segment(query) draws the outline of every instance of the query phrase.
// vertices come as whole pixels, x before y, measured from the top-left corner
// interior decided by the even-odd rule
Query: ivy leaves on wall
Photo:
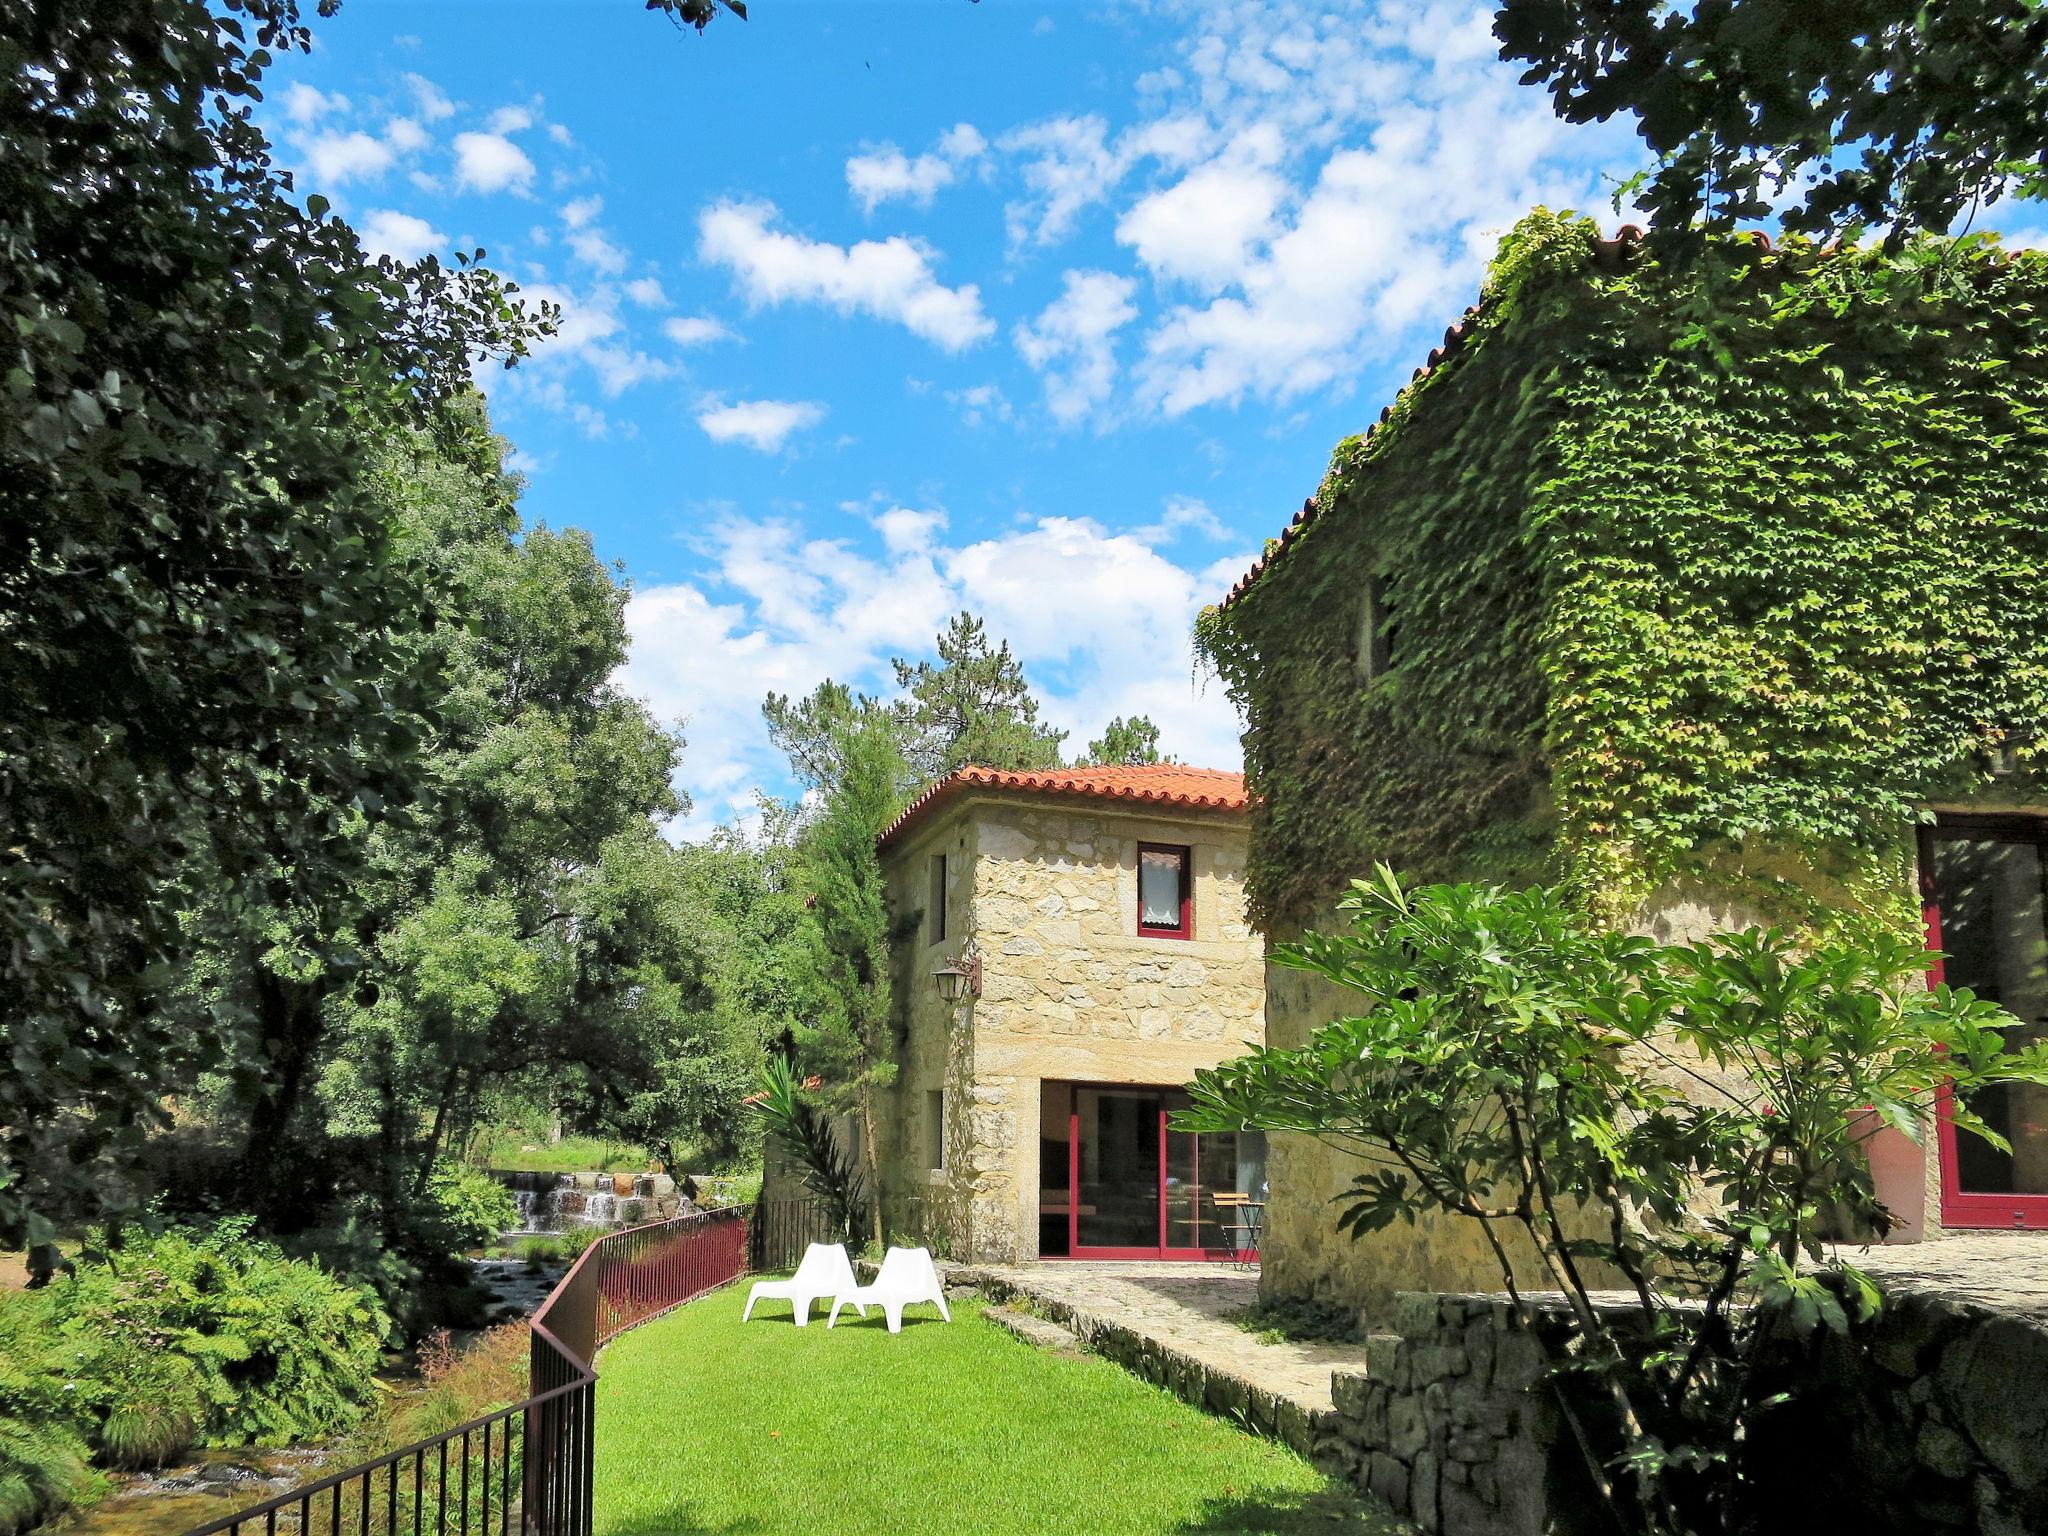
[[[1841,891],[1898,909],[1897,848],[1921,804],[1980,791],[1988,755],[2015,744],[2022,764],[2048,704],[2048,276],[2048,257],[2004,254],[1985,241],[1921,241],[1900,255],[1732,240],[1679,276],[1631,244],[1601,243],[1590,221],[1537,211],[1508,236],[1464,341],[1404,394],[1377,431],[1338,446],[1311,525],[1236,602],[1203,615],[1199,639],[1248,715],[1247,767],[1262,797],[1252,872],[1255,907],[1267,926],[1299,919],[1377,857],[1432,878],[1470,871],[1567,877],[1593,904],[1624,912],[1664,879],[1705,873],[1784,887],[1786,869],[1826,869]],[[1357,592],[1378,571],[1394,575],[1392,667],[1369,685],[1357,673]]]

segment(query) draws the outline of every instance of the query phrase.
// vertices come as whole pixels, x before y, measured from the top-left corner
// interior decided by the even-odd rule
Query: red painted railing
[[[413,1536],[459,1532],[463,1536],[588,1536],[592,1524],[596,1353],[611,1337],[743,1276],[748,1268],[750,1207],[701,1212],[610,1234],[587,1248],[534,1315],[528,1397],[522,1402],[200,1527],[188,1536],[300,1535]]]

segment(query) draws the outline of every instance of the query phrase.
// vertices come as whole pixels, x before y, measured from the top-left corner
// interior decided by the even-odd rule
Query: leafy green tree
[[[896,684],[908,695],[894,706],[909,766],[921,782],[932,782],[967,764],[1014,770],[1041,770],[1061,766],[1061,746],[1066,734],[1040,722],[1040,707],[1006,641],[991,647],[982,620],[963,610],[937,638],[938,662],[893,660]]]
[[[796,1036],[801,1066],[825,1079],[825,1103],[835,1112],[854,1115],[861,1129],[860,1167],[869,1201],[878,1200],[876,1098],[894,1082],[896,1072],[889,948],[903,921],[889,911],[875,842],[902,805],[903,762],[897,738],[886,720],[873,717],[855,728],[840,745],[843,778],[801,840],[799,854],[812,905],[819,1012]],[[867,1230],[879,1231],[878,1208]]]
[[[794,777],[809,790],[832,791],[844,777],[843,745],[854,732],[878,716],[888,717],[882,703],[828,678],[800,700],[771,692],[763,704],[763,715],[771,742],[787,756]]]
[[[647,1027],[634,1033],[638,1058],[621,1070],[596,1076],[580,1104],[579,1119],[650,1147],[675,1172],[689,1168],[694,1155],[725,1163],[751,1151],[759,1125],[743,1106],[772,1044],[806,1026],[821,1011],[814,939],[803,896],[791,886],[793,849],[771,833],[756,839],[725,828],[702,842],[671,850],[663,876],[672,886],[668,920],[688,961],[687,977],[659,1009],[644,1010]]]
[[[682,744],[610,681],[625,657],[624,586],[579,533],[535,528],[514,539],[509,482],[478,457],[444,500],[408,512],[425,523],[418,536],[445,539],[465,522],[481,531],[472,544],[449,543],[464,624],[450,627],[439,664],[447,705],[431,747],[432,814],[393,825],[376,840],[386,884],[378,899],[374,995],[337,997],[331,1013],[344,1029],[338,1046],[354,1080],[375,1097],[378,1132],[394,1152],[417,1117],[425,1122],[425,1141],[406,1150],[418,1181],[475,1110],[489,1084],[519,1073],[568,1074],[590,1084],[643,1065],[647,1045],[692,998],[699,966],[687,943],[675,854],[658,828],[683,807],[671,784]],[[501,503],[499,516],[468,511],[476,501]]]
[[[832,794],[844,780],[846,744],[873,727],[894,734],[901,761],[899,792],[905,795],[967,764],[1014,769],[1057,768],[1065,734],[1039,722],[1040,706],[1006,642],[991,646],[982,620],[962,611],[936,639],[938,662],[892,659],[892,668],[903,697],[886,703],[828,678],[801,700],[770,693],[762,707],[770,738],[787,755],[793,775],[807,788]]]
[[[1159,729],[1147,716],[1116,717],[1105,727],[1103,736],[1089,743],[1084,763],[1088,765],[1131,766],[1156,764],[1162,761],[1158,748]]]
[[[1678,7],[1661,0],[1502,0],[1494,26],[1503,57],[1529,64],[1524,81],[1548,85],[1560,117],[1579,123],[1628,113],[1660,163],[1638,195],[1664,238],[1683,241],[1777,213],[1787,228],[1820,236],[1878,226],[1897,242],[1916,229],[1942,231],[2002,196],[2048,196],[2048,10],[2031,0],[1861,0],[1824,4],[1777,0],[1713,0]]]
[[[1384,867],[1345,901],[1351,930],[1275,947],[1276,962],[1320,976],[1357,999],[1359,1012],[1322,1027],[1298,1050],[1263,1049],[1197,1078],[1183,1130],[1285,1130],[1324,1139],[1368,1161],[1342,1199],[1338,1227],[1359,1236],[1426,1216],[1473,1221],[1496,1253],[1503,1282],[1527,1320],[1529,1280],[1562,1295],[1571,1315],[1570,1371],[1602,1397],[1557,1396],[1622,1529],[1673,1534],[1745,1529],[1744,1450],[1769,1437],[1773,1399],[1752,1389],[1759,1349],[1778,1329],[1842,1328],[1881,1305],[1872,1281],[1824,1245],[1823,1211],[1840,1210],[1881,1235],[1891,1219],[1875,1197],[1861,1149],[1876,1120],[1924,1138],[1947,1087],[1965,1107],[1971,1093],[1999,1083],[2048,1083],[2048,1047],[2004,1050],[2005,1013],[1966,992],[1924,987],[1925,949],[1889,931],[1798,946],[1782,932],[1752,930],[1685,947],[1594,929],[1552,892],[1466,885],[1405,890]],[[1618,1280],[1639,1302],[1632,1324],[1602,1306],[1595,1292]],[[2002,1138],[1964,1107],[1957,1125],[2002,1146]]]
[[[242,0],[217,15],[201,0],[118,6],[0,0],[6,65],[0,88],[0,326],[7,339],[0,381],[0,764],[0,999],[11,1069],[0,1077],[0,1242],[47,1239],[52,1213],[89,1214],[110,1185],[94,1164],[132,1159],[167,1090],[213,1058],[222,1030],[187,1030],[160,1001],[192,950],[191,915],[232,906],[234,885],[260,872],[280,907],[334,873],[324,849],[349,840],[351,819],[412,794],[418,678],[398,637],[422,623],[422,599],[362,478],[362,424],[419,416],[463,387],[478,353],[520,354],[534,327],[495,277],[467,263],[373,261],[318,197],[296,203],[249,111],[273,50],[308,46],[293,0]]]

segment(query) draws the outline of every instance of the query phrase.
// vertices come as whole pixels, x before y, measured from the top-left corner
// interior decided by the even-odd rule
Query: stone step
[[[1080,1341],[1072,1331],[1057,1322],[1006,1306],[993,1306],[984,1308],[983,1317],[1025,1342],[1062,1353],[1073,1354],[1083,1353]]]

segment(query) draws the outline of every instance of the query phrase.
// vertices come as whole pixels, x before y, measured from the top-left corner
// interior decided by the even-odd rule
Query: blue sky
[[[1077,748],[1113,714],[1150,713],[1183,761],[1235,767],[1237,723],[1219,685],[1194,678],[1188,629],[1314,489],[1334,443],[1367,424],[1468,302],[1499,234],[1533,203],[1582,208],[1613,226],[1610,186],[1642,162],[1626,127],[1567,128],[1494,57],[1485,7],[1433,0],[1240,6],[1029,0],[754,0],[747,23],[723,17],[701,38],[629,0],[347,0],[308,57],[284,59],[270,77],[265,122],[304,190],[326,193],[374,246],[409,255],[485,246],[492,266],[566,308],[565,333],[528,364],[487,380],[495,422],[516,446],[528,519],[584,528],[634,582],[627,686],[686,729],[687,834],[745,813],[757,788],[789,788],[757,714],[766,691],[803,692],[828,675],[882,690],[890,655],[923,656],[948,613],[970,606],[1011,643]]]

